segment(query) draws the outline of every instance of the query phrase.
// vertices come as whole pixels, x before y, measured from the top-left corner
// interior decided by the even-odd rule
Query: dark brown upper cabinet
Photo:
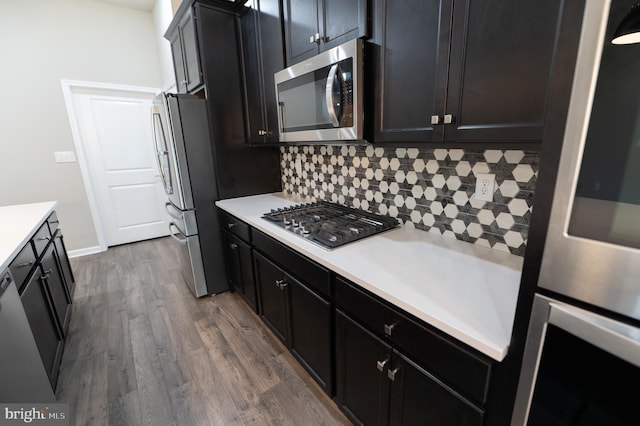
[[[321,52],[332,48],[352,39],[368,36],[367,15],[367,0],[284,0],[284,32],[286,51],[286,61],[288,66],[309,58]]]
[[[563,1],[545,0],[535,2],[520,0],[407,0],[402,2],[387,0],[375,0],[373,33],[369,45],[370,92],[373,106],[372,137],[374,142],[414,143],[419,142],[445,142],[449,145],[472,142],[520,144],[533,147],[541,142],[552,78],[552,67],[557,51],[559,22],[563,5]]]
[[[190,93],[201,86],[203,82],[198,51],[198,44],[197,40],[195,19],[191,10],[189,8],[177,25],[170,29],[165,36],[170,42],[172,54],[174,61],[174,69],[178,93]]]
[[[254,144],[278,142],[278,113],[276,105],[274,74],[284,68],[284,54],[281,24],[281,0],[250,0],[245,4],[246,8],[240,19],[242,35],[243,71],[245,87],[246,124],[248,142]]]

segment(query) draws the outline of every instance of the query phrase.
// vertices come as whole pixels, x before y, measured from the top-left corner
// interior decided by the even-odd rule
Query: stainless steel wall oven
[[[613,45],[611,41],[618,25],[629,12],[636,1],[587,0],[567,121],[550,221],[538,284],[539,290],[535,297],[512,421],[512,425],[625,425],[638,424],[637,402],[640,390],[640,44]]]

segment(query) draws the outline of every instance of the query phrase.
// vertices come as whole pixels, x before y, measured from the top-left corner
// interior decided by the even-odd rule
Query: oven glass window
[[[635,1],[616,1],[612,3],[594,99],[571,217],[568,232],[572,235],[636,248],[640,248],[640,44],[622,45],[613,45],[609,41],[618,24],[629,11]]]
[[[640,418],[638,411],[638,398],[640,394],[640,369],[631,364],[612,355],[553,325],[549,325],[547,331],[529,416],[528,426],[557,426],[561,425],[584,426],[590,425],[609,426],[638,425]]]

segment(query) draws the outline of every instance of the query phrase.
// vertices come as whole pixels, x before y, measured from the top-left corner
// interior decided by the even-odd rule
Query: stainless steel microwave
[[[363,44],[361,40],[355,39],[317,55],[309,60],[303,61],[274,74],[278,112],[279,132],[279,142],[347,141],[363,139],[363,89],[362,85],[363,53]]]

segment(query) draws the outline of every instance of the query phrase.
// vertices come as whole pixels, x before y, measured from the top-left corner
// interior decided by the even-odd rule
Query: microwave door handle
[[[281,135],[284,134],[286,126],[285,119],[285,106],[284,102],[280,101],[278,103],[278,110],[280,127],[280,131]]]
[[[334,127],[339,127],[339,120],[336,112],[335,105],[334,93],[333,88],[335,79],[339,69],[339,64],[334,64],[330,69],[326,82],[325,93],[327,108],[330,120]]]

